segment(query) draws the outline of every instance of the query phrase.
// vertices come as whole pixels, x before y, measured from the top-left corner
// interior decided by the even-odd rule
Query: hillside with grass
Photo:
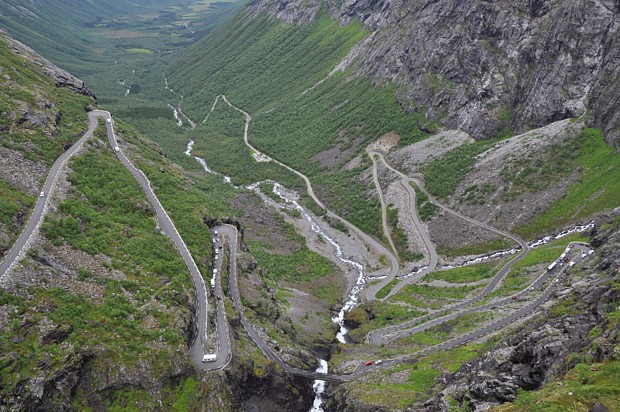
[[[4,32],[0,31],[0,156],[2,163],[0,170],[0,258],[18,236],[26,221],[50,166],[60,155],[86,131],[87,125],[85,108],[94,103],[90,91],[82,86],[82,82],[37,56],[27,47],[11,38]]]
[[[264,166],[252,161],[249,151],[241,146],[243,125],[231,131],[230,124],[219,122],[223,108],[218,106],[216,112],[205,121],[218,95],[226,95],[228,101],[251,114],[249,141],[266,154],[291,166],[308,175],[316,187],[317,193],[328,205],[371,234],[380,235],[379,203],[368,184],[359,177],[369,163],[363,152],[365,146],[385,133],[396,132],[404,144],[418,140],[424,135],[417,127],[418,114],[405,112],[394,97],[394,89],[386,85],[375,87],[366,79],[349,77],[351,73],[334,70],[356,44],[369,34],[357,23],[340,26],[324,14],[314,23],[304,26],[291,26],[263,15],[251,16],[240,13],[205,39],[163,61],[165,65],[155,66],[140,88],[155,100],[181,107],[184,114],[196,124],[196,129],[179,128],[159,114],[163,109],[134,108],[120,114],[152,133],[154,138],[176,158],[182,157],[182,145],[191,139],[196,142],[195,149],[207,158],[211,167],[229,175],[237,182],[244,184],[249,176],[261,177]],[[272,173],[271,178],[299,188],[299,183],[281,173]],[[238,124],[244,120],[240,113],[228,109],[227,119]],[[215,147],[223,141],[217,136],[224,133],[238,141],[229,140],[229,149]],[[174,93],[166,91],[162,71]],[[245,158],[251,161],[240,164],[236,160]]]
[[[619,406],[618,373],[620,159],[613,94],[618,64],[608,2],[596,2],[591,11],[575,0],[526,5],[501,2],[443,0],[430,4],[257,0],[245,5],[237,1],[102,0],[88,8],[76,0],[41,2],[10,0],[0,4],[0,25],[79,77],[71,76],[0,31],[0,257],[20,234],[52,162],[84,134],[88,110],[109,109],[119,149],[108,146],[104,122],[60,173],[41,228],[0,289],[0,410],[308,410],[314,399],[334,411],[450,410],[590,410],[600,403],[612,411]],[[220,258],[222,290],[207,288],[207,331],[215,331],[216,308],[223,308],[230,333],[216,335],[231,346],[232,356],[220,370],[199,370],[187,354],[196,329],[194,285],[179,253],[160,229],[150,201],[117,157],[120,149],[144,173],[206,280]],[[330,375],[357,374],[336,384],[329,379],[324,393],[307,374],[290,371],[261,345],[265,344],[287,365],[310,372],[327,360]],[[215,254],[212,232],[225,222],[238,228],[236,255],[224,235],[222,252]],[[240,301],[232,294],[230,262],[235,264]],[[323,208],[309,196],[305,180],[291,168],[307,176]],[[580,41],[551,43],[542,32]],[[373,239],[367,238],[334,215],[342,216]],[[395,247],[395,257],[372,240]],[[554,236],[579,224],[581,229]],[[530,83],[540,78],[540,90]]]

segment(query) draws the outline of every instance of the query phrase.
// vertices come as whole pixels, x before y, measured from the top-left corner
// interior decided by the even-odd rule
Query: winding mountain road
[[[378,172],[378,165],[375,157],[373,153],[367,150],[368,155],[372,161],[373,167],[372,166],[373,174],[373,181],[380,200],[382,215],[382,226],[384,235],[388,241],[393,252],[397,259],[399,258],[395,245],[392,238],[390,229],[388,224],[387,213],[387,206],[383,192],[379,181]]]
[[[230,248],[230,264],[229,268],[230,280],[230,289],[233,306],[238,312],[242,325],[252,340],[268,359],[280,366],[286,373],[311,379],[318,379],[334,381],[348,381],[374,370],[389,367],[399,362],[412,359],[435,351],[451,349],[483,337],[500,329],[530,314],[547,301],[570,267],[566,267],[553,271],[547,271],[525,289],[517,293],[516,296],[523,296],[542,286],[552,278],[553,274],[558,273],[553,280],[538,297],[510,314],[487,325],[442,343],[418,351],[413,353],[386,360],[379,364],[356,368],[351,374],[321,374],[290,366],[271,348],[249,322],[245,315],[238,286],[238,280],[236,262],[238,237],[236,227],[225,225],[217,228],[228,240],[227,244]],[[469,311],[458,313],[455,317],[468,313],[472,313],[513,303],[515,300],[510,297],[482,306],[473,308]],[[439,320],[428,325],[421,325],[420,329],[410,333],[415,333],[444,322]],[[591,249],[587,245],[578,244],[584,252]],[[576,263],[584,258],[580,257],[575,259]]]
[[[529,253],[529,248],[526,242],[519,237],[463,215],[437,201],[423,186],[419,180],[411,178],[389,165],[382,154],[377,152],[372,152],[392,171],[401,177],[401,182],[408,191],[410,196],[410,206],[414,220],[430,252],[432,249],[431,256],[437,256],[433,246],[426,232],[422,227],[416,212],[415,197],[415,192],[409,183],[412,182],[427,195],[430,201],[440,208],[463,220],[511,239],[518,243],[521,248],[520,252],[512,259],[502,266],[482,292],[473,298],[428,314],[416,319],[396,325],[392,325],[370,332],[365,339],[370,343],[378,345],[412,334],[455,318],[465,312],[458,312],[467,307],[478,303],[496,288],[510,271],[515,264]],[[430,266],[419,273],[395,285],[386,297],[391,297],[405,286],[429,273],[435,270],[437,260],[431,271]],[[420,322],[430,320],[421,326]]]
[[[119,146],[114,131],[114,123],[109,111],[95,110],[88,113],[89,126],[87,132],[68,150],[59,157],[51,168],[41,190],[43,195],[38,200],[25,227],[11,249],[0,263],[0,281],[4,282],[14,266],[23,256],[40,225],[47,210],[48,200],[53,193],[58,178],[58,174],[67,162],[83,145],[86,140],[92,137],[97,125],[99,116],[105,120],[107,137],[117,157],[132,174],[141,186],[148,198],[156,213],[157,224],[159,229],[168,236],[182,257],[192,277],[196,293],[196,311],[195,318],[197,330],[196,337],[190,347],[190,355],[193,362],[198,369],[207,370],[220,369],[228,363],[231,357],[231,349],[228,326],[224,315],[223,304],[218,301],[217,330],[217,344],[218,348],[216,362],[203,363],[204,349],[204,344],[207,337],[207,289],[201,274],[191,254],[172,221],[151,188],[150,182],[142,171],[136,168],[125,155]]]
[[[85,141],[93,136],[94,131],[98,125],[96,113],[91,112],[87,115],[89,124],[87,132],[72,146],[56,160],[50,169],[45,182],[41,190],[42,195],[38,198],[29,218],[21,233],[9,251],[0,263],[0,282],[5,281],[11,270],[14,266],[23,256],[36,232],[39,228],[47,209],[49,199],[54,190],[58,178],[58,174],[65,164],[82,146]]]
[[[207,326],[208,322],[207,311],[208,295],[206,285],[203,277],[186,245],[168,214],[153,191],[150,182],[144,173],[133,165],[123,152],[119,145],[114,132],[114,122],[109,112],[99,110],[94,112],[106,120],[106,129],[109,142],[121,162],[129,170],[140,185],[147,196],[156,213],[157,223],[160,230],[168,236],[183,259],[189,271],[193,281],[196,295],[196,303],[195,324],[197,329],[194,340],[190,346],[190,356],[196,368],[203,370],[210,370],[221,369],[230,361],[232,348],[230,344],[228,327],[225,318],[223,304],[217,303],[218,314],[216,322],[217,326],[217,356],[215,361],[203,362],[204,348],[207,337]]]
[[[12,268],[27,249],[46,212],[49,196],[53,193],[59,172],[70,157],[91,137],[98,124],[97,117],[105,119],[108,140],[118,158],[139,183],[154,208],[159,229],[169,237],[181,255],[192,277],[196,293],[196,318],[197,334],[190,347],[190,357],[198,370],[215,370],[224,368],[231,361],[232,351],[229,328],[226,320],[221,281],[222,255],[215,259],[218,273],[213,291],[216,297],[216,359],[211,362],[203,362],[204,350],[207,334],[207,306],[208,292],[203,277],[185,243],[154,192],[146,175],[134,166],[121,149],[114,133],[114,122],[109,112],[96,110],[88,113],[89,125],[88,131],[69,150],[59,157],[50,170],[42,190],[43,196],[38,199],[30,218],[16,242],[0,264],[0,280],[4,280]],[[242,325],[252,340],[270,360],[277,364],[287,373],[312,379],[347,381],[376,369],[388,367],[398,362],[439,350],[447,350],[479,338],[502,328],[531,313],[548,300],[556,286],[574,263],[563,268],[545,272],[527,288],[516,294],[520,297],[532,292],[557,275],[539,296],[521,308],[490,324],[440,344],[409,354],[385,361],[381,364],[357,369],[352,373],[343,375],[322,374],[293,367],[285,363],[274,349],[270,347],[247,320],[239,293],[236,262],[238,238],[237,229],[231,226],[213,227],[214,247],[220,249],[223,236],[227,239],[230,250],[229,266],[230,288],[233,305],[238,312]],[[427,316],[436,318],[421,324],[422,318],[372,332],[367,338],[371,343],[378,344],[427,329],[461,315],[508,304],[515,299],[507,298],[480,306],[461,310],[478,302],[495,288],[516,261],[527,254],[527,244],[517,237],[461,215],[438,202],[426,192],[420,182],[399,172],[388,165],[382,155],[378,154],[380,159],[403,179],[403,183],[412,190],[408,181],[413,181],[439,207],[463,219],[515,240],[522,246],[521,253],[503,267],[480,295],[468,301],[462,302],[447,309]],[[339,219],[366,241],[389,256],[395,257],[381,244],[365,234],[345,220],[332,213],[331,216]],[[311,196],[319,206],[324,207],[314,194],[309,180],[306,176],[283,164],[273,160],[303,178]],[[247,133],[251,117],[245,112],[233,106],[222,96],[225,102],[246,116],[244,139],[249,147],[256,151],[247,141]],[[575,243],[568,246],[581,248],[582,252],[578,258],[574,259],[575,263],[589,255],[589,247],[581,243]],[[415,203],[415,192],[410,192],[410,202]],[[397,262],[392,262],[392,273],[397,271]],[[221,230],[221,237],[217,237],[216,230]],[[439,317],[449,310],[453,313]],[[412,214],[416,210],[413,203]]]
[[[378,255],[384,254],[389,261],[390,266],[390,270],[383,282],[388,282],[397,276],[399,265],[396,256],[386,247],[380,242],[365,233],[347,220],[337,215],[329,210],[325,206],[315,194],[311,183],[308,177],[302,173],[283,163],[264,154],[250,144],[248,136],[249,127],[252,117],[245,111],[231,104],[228,100],[225,95],[221,95],[223,101],[235,110],[241,113],[245,116],[244,134],[244,142],[251,151],[267,158],[295,174],[301,178],[305,182],[307,193],[320,208],[326,211],[327,216],[338,220],[347,226],[348,229],[353,232]]]

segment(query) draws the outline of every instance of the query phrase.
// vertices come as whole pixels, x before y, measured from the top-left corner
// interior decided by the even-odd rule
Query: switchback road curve
[[[217,358],[215,362],[204,363],[203,358],[207,327],[207,289],[201,274],[188,249],[170,218],[154,193],[146,176],[130,162],[118,145],[114,132],[114,123],[109,111],[95,110],[88,113],[89,126],[87,132],[68,150],[59,157],[51,167],[36,204],[27,223],[22,232],[0,264],[0,282],[4,282],[14,266],[23,256],[40,225],[47,210],[48,201],[54,190],[58,177],[59,172],[70,158],[81,148],[86,140],[92,137],[97,125],[99,116],[105,120],[107,137],[117,157],[130,172],[139,183],[147,196],[156,213],[157,222],[159,229],[169,237],[181,255],[192,277],[196,293],[196,319],[197,332],[196,337],[190,347],[190,356],[195,366],[199,369],[208,370],[219,369],[223,367],[229,362],[231,355],[228,326],[225,320],[223,306],[220,301],[217,305],[218,313],[216,322],[217,326]]]
[[[374,370],[388,367],[400,362],[426,355],[431,352],[451,349],[483,337],[500,329],[532,313],[548,300],[555,289],[559,281],[564,278],[569,268],[568,266],[557,271],[554,279],[537,298],[510,314],[487,325],[437,345],[432,346],[413,353],[386,360],[380,365],[375,364],[359,368],[350,374],[322,374],[293,367],[284,362],[275,350],[271,348],[249,322],[245,315],[238,286],[238,278],[236,265],[238,236],[236,228],[232,226],[226,225],[215,228],[227,238],[230,251],[229,269],[230,289],[233,306],[239,314],[241,323],[250,338],[269,360],[280,366],[287,373],[312,379],[318,379],[334,381],[348,381]],[[552,278],[552,272],[546,272],[527,288],[517,294],[523,295],[539,287]],[[497,307],[514,301],[511,297],[474,309],[478,311],[489,307]],[[587,247],[583,245],[579,247]]]
[[[55,161],[48,174],[45,182],[41,190],[42,196],[39,196],[28,220],[20,235],[4,258],[0,263],[0,283],[5,281],[9,273],[14,266],[23,256],[24,252],[28,249],[31,240],[34,236],[40,225],[47,210],[48,201],[55,187],[59,172],[65,164],[82,146],[84,142],[92,136],[98,124],[96,114],[91,112],[88,116],[89,125],[86,133],[72,146]]]

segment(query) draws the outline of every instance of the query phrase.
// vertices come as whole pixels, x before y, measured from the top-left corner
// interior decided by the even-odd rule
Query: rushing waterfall
[[[341,246],[327,234],[305,210],[297,201],[290,199],[283,194],[283,187],[279,183],[275,183],[273,189],[273,193],[277,195],[287,203],[292,205],[297,209],[310,225],[311,230],[323,238],[327,243],[331,244],[334,250],[334,255],[342,262],[353,267],[358,274],[355,284],[349,294],[347,300],[336,317],[331,319],[341,327],[337,335],[337,339],[342,343],[346,343],[345,336],[348,330],[344,325],[344,318],[345,314],[356,306],[359,302],[359,295],[366,283],[365,278],[363,265],[355,261],[345,258]]]
[[[168,107],[173,110],[173,114],[177,122],[177,125],[180,127],[184,126],[183,125],[183,123],[176,108],[170,104],[168,104]]]
[[[310,412],[325,412],[321,406],[323,402],[322,395],[324,391],[326,382],[318,379],[314,381],[313,388],[315,394],[315,398]],[[316,371],[318,373],[323,374],[327,374],[328,370],[328,362],[322,359],[319,359],[320,364]]]

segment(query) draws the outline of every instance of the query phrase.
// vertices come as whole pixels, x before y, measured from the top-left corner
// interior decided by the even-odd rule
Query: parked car
[[[373,365],[374,362],[372,361],[367,361],[363,364],[366,366],[370,366]]]

